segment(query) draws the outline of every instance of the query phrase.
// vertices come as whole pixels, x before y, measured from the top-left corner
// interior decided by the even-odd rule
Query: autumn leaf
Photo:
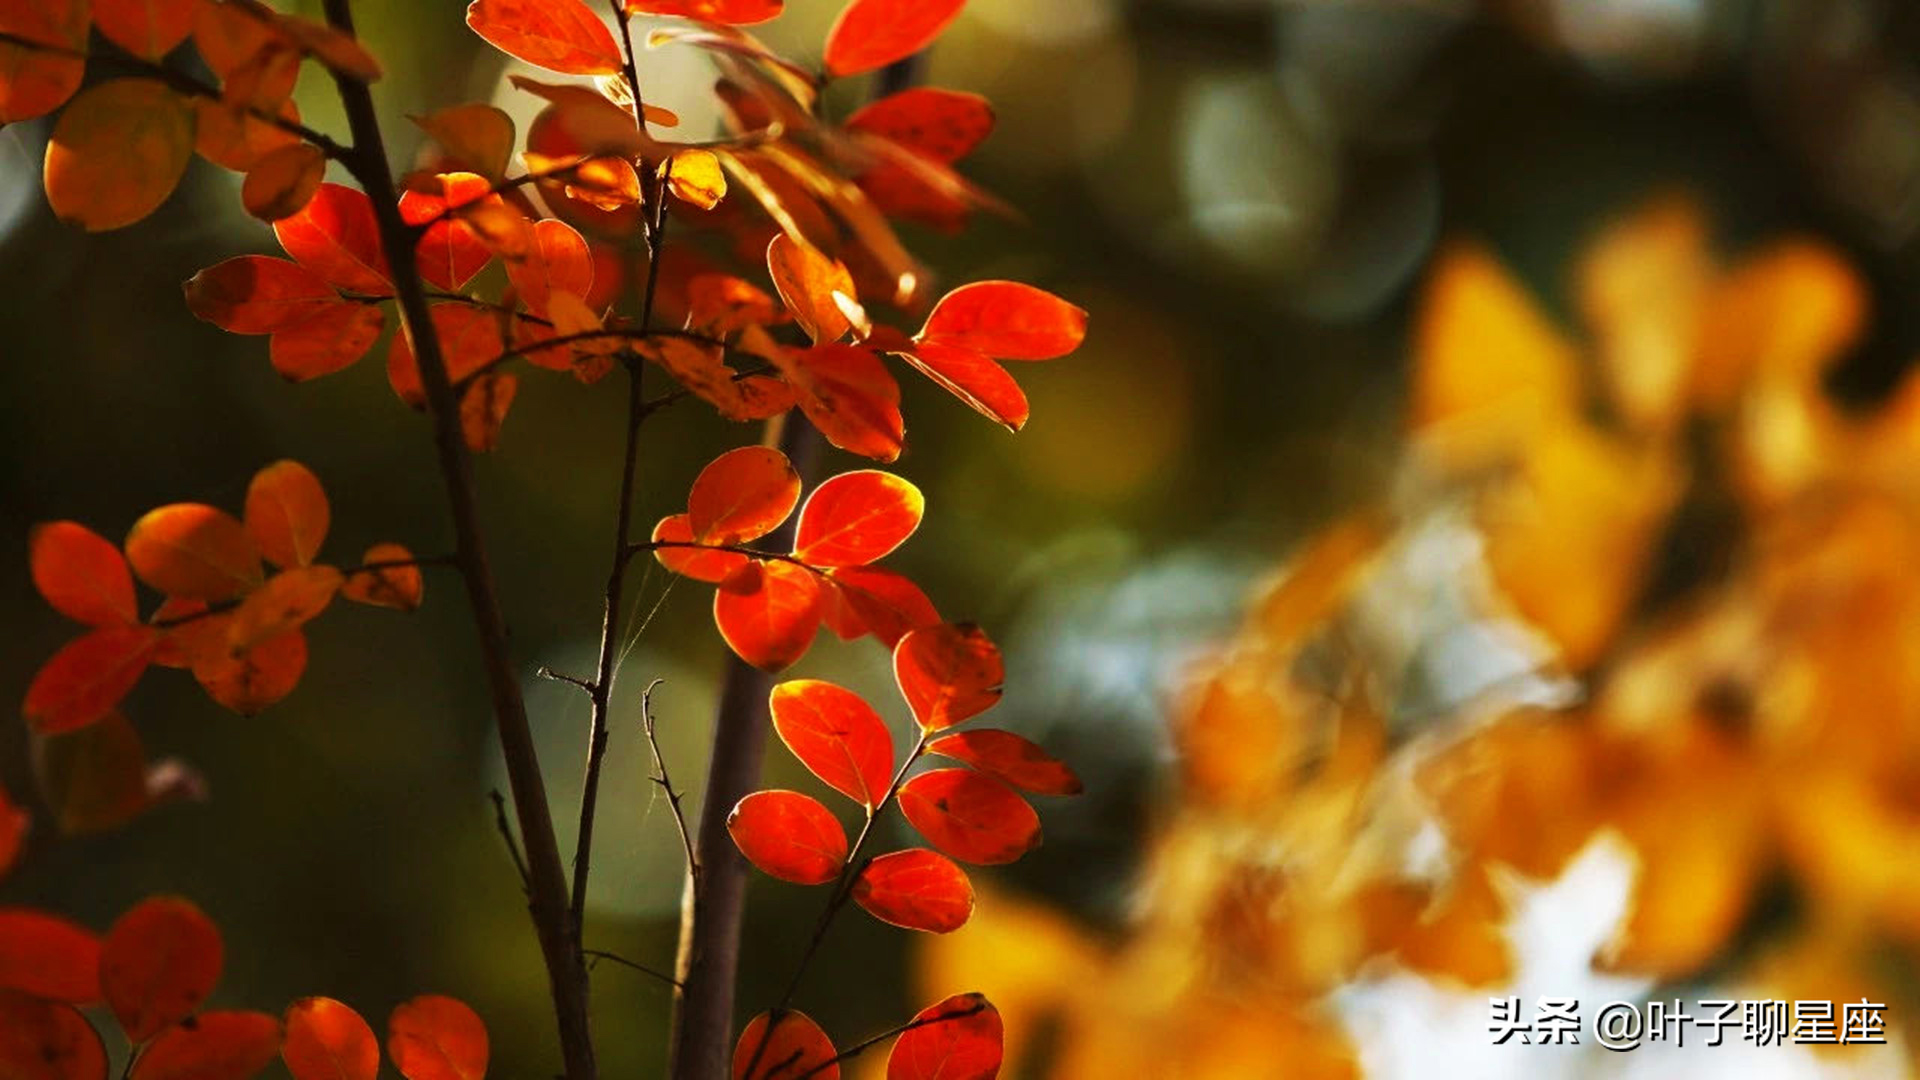
[[[796,662],[808,649],[821,621],[822,589],[815,572],[790,563],[750,560],[730,573],[717,587],[714,603],[714,620],[724,640],[742,659],[763,670],[778,671]]]
[[[467,9],[466,22],[479,35],[500,50],[537,67],[565,74],[584,75],[613,74],[623,67],[622,54],[606,24],[581,0],[474,0]]]
[[[412,562],[413,556],[408,549],[398,544],[382,543],[373,545],[362,556],[361,565],[366,568],[350,574],[340,590],[343,597],[354,602],[406,611],[416,610],[423,602],[424,580],[420,568],[413,565],[381,565]]]
[[[28,688],[22,711],[32,729],[39,734],[53,734],[80,729],[106,716],[135,686],[155,655],[161,639],[161,632],[145,625],[104,626],[68,643],[39,669]]]
[[[339,1001],[324,997],[309,997],[298,1000],[288,1007],[283,1019],[284,1037],[280,1050],[281,1056],[293,1080],[375,1080],[380,1062],[380,1047],[371,1029],[359,1014]]]
[[[1083,790],[1082,782],[1072,769],[1029,740],[1010,732],[992,729],[983,729],[946,735],[929,741],[926,752],[961,761],[1010,786],[1038,794],[1053,795],[1076,795]]]
[[[192,665],[193,674],[202,687],[216,702],[241,715],[254,715],[282,699],[296,686],[306,667],[308,651],[304,633],[296,629],[265,640],[238,654],[225,649],[213,650],[195,656]]]
[[[440,995],[420,995],[397,1007],[389,1017],[386,1050],[396,1069],[408,1080],[481,1080],[485,1073],[490,1052],[488,1031],[479,1016],[460,1000]]]
[[[224,949],[218,929],[198,908],[186,900],[158,896],[141,902],[117,919],[104,940],[100,961],[100,986],[110,1008],[131,1042],[142,1043],[194,1012],[216,986],[223,967]]]
[[[908,631],[938,624],[942,619],[921,588],[902,575],[888,570],[868,566],[836,568],[829,572],[829,587],[823,614],[826,625],[844,641],[870,634],[891,650]]]
[[[186,39],[193,29],[198,0],[91,0],[91,10],[95,26],[102,35],[133,54],[152,60],[159,60]]]
[[[378,339],[385,325],[384,312],[377,305],[340,300],[328,302],[299,321],[276,329],[269,340],[269,360],[276,372],[291,382],[300,382],[345,370],[366,354]]]
[[[710,151],[694,149],[680,151],[669,159],[669,165],[663,167],[671,194],[682,201],[704,210],[710,210],[717,206],[727,191],[725,176],[715,155]]]
[[[702,544],[732,545],[754,540],[777,528],[791,514],[800,497],[800,478],[785,455],[776,449],[748,445],[726,452],[705,466],[691,487],[688,503],[688,523],[695,539]]]
[[[412,226],[426,225],[416,247],[420,275],[438,289],[459,290],[491,262],[494,253],[459,214],[448,212],[490,199],[497,200],[486,177],[473,173],[448,173],[433,177],[437,191],[431,192],[409,189],[401,194],[400,209],[403,220]]]
[[[8,124],[47,114],[66,102],[79,89],[85,74],[85,53],[89,28],[89,12],[86,0],[16,0],[0,5],[0,31],[33,42],[57,47],[65,52],[37,49],[22,44],[0,43],[0,124]]]
[[[460,423],[463,437],[469,449],[475,452],[488,452],[498,448],[501,429],[518,389],[518,378],[510,373],[486,372],[474,378],[462,392],[459,407]]]
[[[271,564],[284,568],[309,565],[317,555],[330,526],[330,505],[321,482],[307,467],[291,460],[280,460],[258,471],[250,483],[245,500],[244,521],[248,532],[262,556]]]
[[[291,261],[265,256],[241,256],[226,260],[198,273],[183,286],[189,309],[198,317],[235,334],[264,334],[294,327],[316,317],[334,312],[340,303],[336,290],[318,275]]]
[[[249,214],[264,221],[273,222],[293,215],[303,209],[319,190],[325,173],[326,157],[320,149],[305,143],[294,143],[263,154],[248,171],[241,190],[242,205]]]
[[[654,549],[655,558],[670,571],[698,580],[716,584],[722,582],[748,562],[748,556],[738,553],[671,546],[692,543],[694,538],[688,515],[679,513],[660,520],[650,537],[653,543],[661,545]]]
[[[587,243],[578,231],[564,222],[552,219],[544,219],[532,224],[532,242],[523,259],[507,262],[508,276],[523,301],[535,315],[545,317],[548,313],[548,297],[552,292],[564,291],[581,298],[592,290],[594,270]]]
[[[847,333],[851,323],[833,298],[836,293],[853,300],[857,295],[852,277],[846,266],[837,260],[828,258],[812,247],[797,242],[783,232],[772,238],[767,253],[769,272],[777,291],[788,310],[816,345],[840,341]]]
[[[1000,782],[972,770],[948,768],[929,771],[910,778],[901,788],[897,800],[906,819],[939,850],[962,861],[978,864],[1012,863],[1042,842],[1039,818],[1030,805]]]
[[[890,789],[894,765],[892,736],[878,714],[858,695],[834,684],[817,680],[791,680],[774,687],[770,699],[770,715],[775,729],[786,746],[817,778],[869,809],[878,806]]]
[[[432,304],[429,314],[450,382],[458,385],[497,361],[505,349],[499,317],[494,313],[456,302]],[[408,332],[394,335],[389,347],[387,371],[389,383],[401,400],[416,408],[425,408],[426,395]]]
[[[516,141],[516,130],[513,120],[504,110],[482,103],[469,103],[440,109],[424,117],[416,116],[409,118],[438,143],[452,163],[466,171],[494,181],[504,178]]]
[[[837,1080],[840,1074],[833,1045],[822,1029],[807,1015],[795,1010],[782,1010],[776,1019],[770,1019],[771,1014],[761,1013],[748,1022],[737,1042],[732,1061],[731,1078],[735,1080]]]
[[[42,1000],[18,991],[0,990],[0,1076],[25,1080],[104,1080],[108,1075],[108,1059],[100,1037],[80,1012],[66,1003]]]
[[[1004,1054],[1004,1033],[999,1011],[981,994],[971,993],[952,996],[915,1014],[911,1026],[897,1040],[888,1058],[886,1080],[993,1080],[999,1074]]]
[[[36,588],[53,609],[76,621],[95,627],[133,623],[138,616],[132,578],[124,557],[112,543],[76,522],[62,521],[34,527],[29,538],[31,573]]]
[[[770,359],[794,389],[798,406],[827,440],[836,447],[884,462],[896,460],[904,446],[904,421],[899,410],[900,388],[879,358],[866,349],[842,344],[826,344],[807,349],[775,349]]]
[[[999,359],[1034,361],[1057,358],[1075,350],[1085,338],[1086,312],[1043,290],[1012,281],[984,281],[961,286],[946,294],[935,304],[915,341],[964,349]]]
[[[242,523],[220,509],[202,504],[180,503],[157,508],[136,521],[124,545],[130,565],[143,582],[168,595],[220,602],[258,586],[262,579],[259,552]]]
[[[976,625],[961,622],[917,629],[903,636],[893,651],[896,682],[922,730],[933,731],[950,727],[991,708],[1001,697],[1005,670],[999,650]]]
[[[931,342],[919,342],[910,350],[897,353],[910,365],[985,417],[1015,432],[1023,428],[1030,416],[1030,408],[1024,392],[1010,374],[992,358],[975,350]]]
[[[343,574],[333,566],[316,565],[290,568],[275,574],[259,589],[249,594],[234,612],[227,629],[227,646],[235,654],[247,652],[262,643],[297,629],[323,612],[343,585]]]
[[[848,856],[848,842],[843,827],[828,809],[810,796],[785,790],[768,790],[751,793],[739,801],[727,818],[727,830],[744,857],[760,871],[781,880],[804,885],[821,885],[839,876]]]
[[[41,792],[61,831],[71,834],[98,832],[117,828],[135,819],[152,804],[146,755],[138,734],[125,717],[116,712],[89,726],[68,733],[36,737],[32,746],[34,771]]]
[[[289,256],[336,288],[374,296],[390,296],[395,291],[381,245],[372,203],[364,192],[338,184],[324,182],[300,211],[273,223],[276,237]]]
[[[959,14],[966,0],[853,0],[841,12],[829,32],[823,57],[829,74],[836,76],[858,75],[890,64],[925,49]]]
[[[914,848],[883,855],[871,860],[855,879],[852,889],[853,900],[877,919],[903,928],[933,933],[948,933],[965,924],[974,909],[974,892],[965,872],[950,860],[930,850]]]
[[[129,78],[103,82],[80,93],[59,116],[47,147],[44,172],[45,192],[56,216],[91,231],[113,230],[140,220],[156,210],[175,189],[195,149],[195,113],[189,101],[157,79]]]
[[[31,827],[32,815],[16,804],[4,787],[0,785],[0,878],[4,878],[15,866]]]
[[[0,990],[20,991],[32,996],[77,1005],[86,1005],[101,1001],[100,965],[101,941],[95,933],[61,916],[24,908],[0,908]]]
[[[704,22],[728,25],[750,25],[771,20],[782,13],[785,0],[625,0],[625,13],[681,17]]]
[[[280,1051],[281,1035],[279,1019],[263,1013],[242,1011],[212,1011],[194,1017],[192,1023],[169,1027],[142,1051],[131,1067],[128,1080],[250,1080],[268,1067]]]
[[[826,567],[864,566],[890,554],[917,529],[924,511],[924,497],[914,485],[891,474],[870,469],[837,475],[817,486],[803,507],[796,527],[794,556],[811,565]]]

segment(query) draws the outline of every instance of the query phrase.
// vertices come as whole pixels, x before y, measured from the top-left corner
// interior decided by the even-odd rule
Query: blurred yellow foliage
[[[1887,977],[1890,959],[1920,944],[1920,519],[1920,375],[1909,378],[1880,409],[1856,415],[1828,400],[1821,379],[1864,330],[1867,290],[1846,262],[1816,240],[1781,240],[1722,267],[1694,202],[1670,194],[1606,227],[1576,264],[1571,294],[1585,333],[1562,330],[1485,249],[1458,243],[1436,257],[1416,324],[1407,466],[1392,506],[1337,522],[1307,544],[1252,602],[1243,629],[1194,675],[1172,718],[1180,784],[1150,844],[1133,921],[1117,940],[1099,941],[1059,917],[1002,896],[987,897],[967,930],[929,945],[923,957],[929,986],[976,985],[1004,1004],[1013,1052],[1048,1078],[1169,1077],[1198,1080],[1359,1075],[1356,1053],[1328,995],[1369,974],[1408,969],[1449,986],[1496,988],[1511,975],[1510,882],[1552,880],[1601,833],[1623,839],[1639,864],[1628,912],[1593,964],[1658,980],[1732,979],[1788,997],[1890,1001],[1891,1024],[1920,1002]],[[1404,671],[1356,627],[1362,592],[1389,586],[1418,525],[1447,506],[1467,509],[1486,580],[1467,619],[1526,632],[1540,645],[1531,679],[1567,690],[1552,704],[1514,704],[1479,686],[1410,721],[1381,703],[1405,701]],[[1446,841],[1438,870],[1414,857],[1420,839],[1438,829]]]

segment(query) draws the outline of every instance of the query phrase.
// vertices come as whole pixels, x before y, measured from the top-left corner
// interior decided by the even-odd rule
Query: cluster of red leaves
[[[1013,788],[1046,795],[1075,795],[1081,784],[1069,768],[1021,736],[996,729],[936,735],[991,708],[1002,696],[1003,665],[999,651],[981,630],[968,624],[937,624],[909,631],[893,647],[895,678],[918,726],[918,740],[897,772],[892,735],[874,708],[850,690],[820,680],[791,680],[774,688],[769,702],[773,726],[787,747],[821,781],[860,805],[866,813],[863,843],[879,815],[896,799],[903,815],[939,852],[918,847],[851,863],[857,852],[835,814],[810,795],[768,789],[745,796],[729,816],[729,831],[747,860],[770,876],[806,886],[832,882],[877,919],[906,928],[944,934],[964,924],[973,910],[973,889],[965,872],[946,856],[976,864],[1009,864],[1041,843],[1037,813]],[[930,769],[908,779],[906,770],[925,753],[948,757],[971,767]]]
[[[114,710],[152,664],[189,669],[215,702],[242,714],[256,713],[288,694],[304,672],[308,649],[302,627],[326,609],[337,594],[364,604],[410,610],[421,601],[423,583],[415,559],[398,544],[375,544],[358,567],[346,570],[314,561],[330,524],[329,501],[317,478],[299,463],[283,460],[258,471],[248,489],[243,520],[204,503],[177,503],[154,509],[136,522],[121,549],[77,522],[57,522],[36,527],[31,537],[31,568],[35,585],[53,609],[90,628],[42,666],[27,691],[22,712],[35,735],[55,738],[116,718]],[[165,597],[146,622],[139,617],[134,577]]]
[[[983,995],[971,993],[952,996],[920,1011],[896,1038],[886,1067],[886,1080],[995,1080],[1004,1057],[1004,1032],[998,1011]],[[824,1030],[806,1014],[792,1009],[761,1014],[749,1022],[737,1043],[731,1071],[732,1080],[839,1080],[841,1058]]]
[[[294,1080],[375,1080],[380,1049],[365,1021],[352,1009],[330,998],[310,997],[293,1003],[282,1018],[255,1011],[201,1009],[222,974],[226,950],[219,930],[194,904],[179,898],[155,896],[122,913],[104,937],[58,916],[28,909],[0,909],[0,1076],[21,1080],[106,1080],[109,1062],[99,1034],[80,1008],[103,1003],[133,1049],[125,1080],[250,1080],[280,1056]],[[408,1080],[481,1080],[489,1057],[486,1028],[470,1008],[450,997],[422,996],[398,1006],[389,1019],[387,1052],[397,1070]]]

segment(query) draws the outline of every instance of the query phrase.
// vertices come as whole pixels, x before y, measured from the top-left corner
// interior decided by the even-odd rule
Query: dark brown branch
[[[504,796],[495,788],[490,793],[490,799],[494,805],[496,826],[503,840],[520,879],[523,893],[531,893],[530,875],[525,861],[508,820]]]
[[[988,1005],[982,1000],[964,1008],[930,1017],[915,1020],[868,1038],[841,1051],[828,1061],[821,1062],[792,1078],[792,1080],[806,1080],[857,1056],[876,1045],[914,1030],[975,1016],[985,1011]]]
[[[652,709],[652,697],[654,690],[665,680],[655,679],[643,692],[642,707],[643,729],[652,754],[654,770],[650,779],[662,788],[667,799],[683,847],[686,869],[692,889],[697,893],[699,886],[700,868],[691,834],[681,805],[684,794],[674,788],[663,754],[657,739],[655,716]]]
[[[589,958],[589,971],[592,966],[591,961],[605,960],[646,975],[677,989],[680,985],[672,976],[608,951],[596,949],[583,949],[583,955]]]
[[[570,919],[565,875],[543,780],[480,522],[468,451],[460,427],[459,410],[417,265],[413,233],[399,213],[397,191],[372,97],[366,85],[336,74],[335,79],[355,144],[345,163],[371,197],[383,250],[392,271],[401,315],[412,342],[433,425],[439,468],[447,490],[463,576],[474,621],[528,865],[529,905],[545,961],[567,1080],[597,1080],[588,1006],[588,981]],[[326,21],[339,31],[354,33],[350,0],[325,0]]]

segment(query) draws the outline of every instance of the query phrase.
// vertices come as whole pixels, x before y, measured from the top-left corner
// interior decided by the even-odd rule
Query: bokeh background
[[[974,0],[928,61],[927,80],[992,98],[1000,124],[966,171],[1024,212],[1020,222],[984,217],[958,238],[910,231],[908,241],[952,282],[1010,276],[1062,293],[1092,312],[1088,345],[1071,359],[1022,369],[1035,420],[1015,438],[920,381],[907,383],[909,450],[897,468],[928,494],[928,525],[896,558],[950,616],[982,621],[1008,652],[1008,693],[998,719],[1070,759],[1088,781],[1082,799],[1043,807],[1046,847],[1016,867],[982,875],[1004,894],[1041,901],[1101,937],[1121,934],[1137,901],[1141,848],[1173,793],[1165,720],[1185,667],[1232,631],[1254,578],[1341,510],[1377,499],[1393,482],[1403,441],[1410,324],[1430,257],[1451,238],[1472,237],[1494,250],[1551,314],[1573,323],[1568,268],[1591,236],[1655,191],[1690,191],[1726,252],[1782,232],[1813,234],[1843,253],[1869,286],[1870,328],[1827,376],[1840,400],[1868,404],[1895,385],[1919,339],[1920,8],[1890,0],[1132,0]],[[182,758],[205,776],[210,801],[166,806],[119,833],[69,838],[40,827],[0,901],[57,908],[98,927],[150,892],[184,893],[222,924],[230,960],[217,1001],[263,1008],[322,992],[376,1017],[415,992],[455,993],[492,1024],[499,1077],[541,1076],[554,1056],[538,957],[486,794],[503,783],[464,608],[449,580],[431,577],[421,613],[337,610],[313,628],[310,672],[295,695],[256,719],[227,715],[183,677],[150,677],[125,706],[153,755]],[[270,371],[261,340],[224,335],[186,312],[178,284],[228,254],[274,250],[270,232],[238,211],[235,177],[198,162],[168,206],[134,228],[88,237],[52,221],[36,181],[46,122],[0,130],[0,568],[0,686],[19,691],[69,630],[31,591],[24,547],[31,522],[70,517],[116,537],[147,507],[187,499],[238,508],[253,470],[283,456],[312,466],[334,497],[334,557],[392,538],[424,553],[451,547],[423,420],[394,402],[377,361],[295,388]],[[572,806],[588,711],[580,696],[531,672],[590,666],[620,424],[617,392],[530,379],[478,481],[555,804]],[[668,967],[680,888],[676,837],[647,777],[637,695],[656,676],[663,743],[676,776],[697,789],[722,657],[702,586],[673,587],[654,569],[637,594],[647,628],[622,655],[588,944]],[[376,94],[403,155],[417,136],[401,115],[461,100],[509,100],[503,58],[466,31],[454,0],[362,4],[362,31],[390,72]],[[920,1007],[910,938],[858,917],[843,918],[800,1000],[832,1032],[876,1031]],[[656,982],[607,965],[595,972],[595,1006],[608,1076],[658,1074],[668,997]],[[756,435],[686,407],[651,421],[643,439],[643,518],[673,513],[701,462]],[[768,1000],[790,972],[819,896],[761,878],[752,890],[741,1003]],[[882,650],[823,641],[803,671],[857,688],[904,725]],[[698,58],[665,51],[642,57],[648,99],[699,117]],[[837,4],[797,0],[764,37],[799,57],[814,56]],[[24,729],[0,735],[0,782],[24,798],[33,790]],[[308,79],[298,104],[314,127],[344,127],[322,79]],[[799,767],[774,747],[768,780],[804,787]],[[1275,1062],[1236,1075],[1291,1075]]]

